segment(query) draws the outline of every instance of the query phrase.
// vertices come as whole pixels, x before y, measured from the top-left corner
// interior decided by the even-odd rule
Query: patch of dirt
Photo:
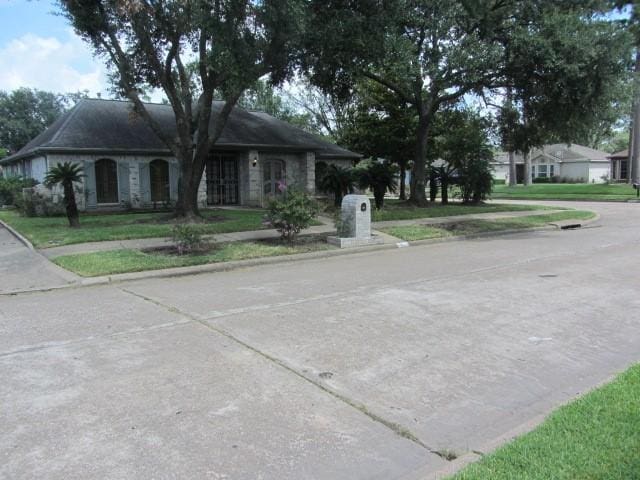
[[[170,256],[181,256],[176,246],[174,245],[169,245],[165,246],[154,247],[144,248],[139,251],[145,253],[154,254],[158,254]],[[197,255],[206,254],[212,252],[215,248],[215,246],[208,246],[208,247],[195,250],[189,253],[182,254],[182,256],[187,256],[193,254],[199,254]]]
[[[306,235],[299,235],[292,244],[287,241],[280,238],[270,238],[255,240],[255,243],[258,243],[268,245],[275,245],[296,246],[309,245],[319,243],[327,243],[326,234],[310,234]]]

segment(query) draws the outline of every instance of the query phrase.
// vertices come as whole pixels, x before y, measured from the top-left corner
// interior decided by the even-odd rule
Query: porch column
[[[198,187],[197,198],[198,207],[203,208],[207,207],[207,186],[206,182],[207,172],[206,165]]]
[[[306,155],[303,159],[304,163],[305,181],[305,189],[309,194],[314,195],[315,193],[315,152],[306,152]]]
[[[130,201],[133,208],[139,208],[142,206],[140,186],[140,181],[139,174],[140,170],[139,161],[131,161],[129,164],[129,179]]]
[[[248,175],[248,197],[246,201],[246,205],[257,206],[262,206],[262,186],[261,175],[262,167],[260,163],[261,159],[257,150],[249,150],[247,158],[246,156]]]

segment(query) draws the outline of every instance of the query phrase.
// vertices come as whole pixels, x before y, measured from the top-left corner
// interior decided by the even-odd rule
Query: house
[[[83,100],[15,154],[0,160],[5,175],[30,177],[41,183],[48,170],[55,164],[67,161],[80,163],[83,167],[82,195],[78,195],[79,208],[84,210],[134,208],[152,208],[176,202],[178,195],[179,164],[177,160],[144,120],[133,113],[130,102],[112,100],[88,99]],[[315,170],[329,163],[350,166],[362,156],[330,143],[262,112],[248,111],[237,107],[232,111],[222,134],[208,157],[198,193],[199,206],[234,205],[264,206],[270,197],[278,195],[282,183],[315,193]],[[171,106],[162,104],[145,104],[149,112],[166,132],[175,132],[175,120]],[[40,185],[39,190],[51,195],[54,202],[61,201],[61,191],[57,186],[51,191]],[[214,102],[212,120],[222,108],[224,102]]]
[[[547,178],[556,177],[576,182],[589,183],[597,183],[604,182],[606,178],[610,176],[610,163],[607,153],[577,144],[551,144],[531,151],[531,158],[532,178]],[[492,163],[494,179],[503,179],[508,182],[509,160],[507,152],[499,152]],[[524,161],[521,153],[515,153],[517,182],[522,183],[524,176]]]
[[[617,182],[628,182],[630,174],[629,149],[625,149],[613,154],[608,157],[610,161],[611,180]]]

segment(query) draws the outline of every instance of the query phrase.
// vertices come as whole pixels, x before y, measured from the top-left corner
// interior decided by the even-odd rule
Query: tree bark
[[[410,187],[410,202],[419,206],[427,206],[427,202],[425,190],[426,188],[426,161],[427,143],[430,124],[429,114],[426,112],[421,112],[419,116],[419,120],[417,132],[417,142],[415,160],[412,172]]]
[[[509,164],[508,177],[508,186],[517,186],[517,173],[515,157],[515,152],[509,150],[508,155]]]
[[[441,192],[441,204],[443,205],[447,205],[448,203],[448,182],[444,181],[441,178],[441,186],[440,184]]]
[[[532,177],[531,162],[530,151],[523,152],[524,164],[524,175],[523,184],[526,186],[530,186],[532,183]]]

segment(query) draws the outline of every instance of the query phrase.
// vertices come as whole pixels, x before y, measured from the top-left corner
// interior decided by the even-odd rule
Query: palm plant
[[[340,207],[344,195],[353,192],[355,180],[354,179],[353,170],[334,165],[329,165],[326,169],[321,179],[319,179],[318,186],[321,191],[334,194],[334,203],[336,207]]]
[[[389,162],[380,162],[374,161],[369,163],[358,169],[358,181],[360,189],[369,189],[373,192],[375,205],[376,209],[382,209],[384,204],[384,197],[387,192],[394,193],[397,191],[398,179],[397,167]]]
[[[49,170],[44,180],[44,184],[49,188],[60,183],[63,188],[63,200],[65,205],[66,213],[70,227],[76,228],[80,226],[79,221],[79,216],[73,184],[75,182],[80,182],[83,176],[81,173],[82,169],[79,164],[69,162],[65,162],[56,165]]]

